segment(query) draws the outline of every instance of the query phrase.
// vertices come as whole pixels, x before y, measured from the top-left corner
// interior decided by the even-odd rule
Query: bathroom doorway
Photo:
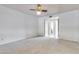
[[[45,37],[49,37],[53,38],[58,39],[58,17],[51,17],[53,18],[49,18],[48,20],[45,20]]]

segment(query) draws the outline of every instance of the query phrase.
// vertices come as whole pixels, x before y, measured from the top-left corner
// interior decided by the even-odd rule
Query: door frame
[[[44,33],[45,37],[48,37],[58,39],[59,37],[59,17],[51,17],[53,18],[49,18],[45,20],[44,21]],[[45,27],[49,25],[47,23],[50,21],[56,21],[56,28],[55,33],[55,37],[51,36],[53,37],[48,36],[48,29],[49,28]]]

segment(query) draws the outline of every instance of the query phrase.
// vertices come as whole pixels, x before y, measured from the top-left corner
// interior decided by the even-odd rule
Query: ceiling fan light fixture
[[[36,9],[39,11],[41,11],[43,9],[42,6],[43,5],[38,4]]]
[[[36,15],[41,15],[43,11],[45,14],[47,12],[46,8],[45,10],[41,4],[37,4],[36,8],[35,9],[31,9],[29,10],[35,11]]]
[[[38,15],[41,15],[41,11],[36,11],[37,16]]]

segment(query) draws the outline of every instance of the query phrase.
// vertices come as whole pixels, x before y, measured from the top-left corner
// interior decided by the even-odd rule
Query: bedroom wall
[[[36,36],[37,34],[37,28],[38,30],[37,26],[37,21],[38,23],[37,18],[38,17],[34,16],[25,14],[15,10],[5,7],[0,5],[0,44],[5,44],[6,43],[15,41],[23,39],[30,37]]]
[[[38,33],[39,35],[44,36],[44,31],[45,33],[44,29],[44,25],[45,27],[44,23],[47,18],[46,16],[42,17],[39,17],[38,20],[38,29],[39,27]]]
[[[71,11],[57,14],[51,16],[59,16],[59,38],[61,39],[75,41],[79,41],[79,29],[78,31],[79,23],[78,25],[79,19],[79,10],[73,10],[75,11]],[[42,35],[44,34],[44,20],[49,18],[47,17],[49,16],[43,16],[45,17],[40,17],[39,20],[39,34]],[[40,26],[40,24],[41,24],[41,25]]]
[[[79,37],[78,39],[79,35],[79,30],[78,29],[79,23],[78,25],[79,20],[78,22],[79,18],[79,10],[74,10],[76,11],[72,11],[59,14],[60,19],[59,20],[59,35],[61,39],[69,40],[74,41],[79,41]]]

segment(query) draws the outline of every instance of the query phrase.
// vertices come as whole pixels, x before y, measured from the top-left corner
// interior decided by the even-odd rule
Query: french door
[[[45,20],[45,37],[49,37],[53,38],[58,39],[58,18],[53,18],[51,19]]]

